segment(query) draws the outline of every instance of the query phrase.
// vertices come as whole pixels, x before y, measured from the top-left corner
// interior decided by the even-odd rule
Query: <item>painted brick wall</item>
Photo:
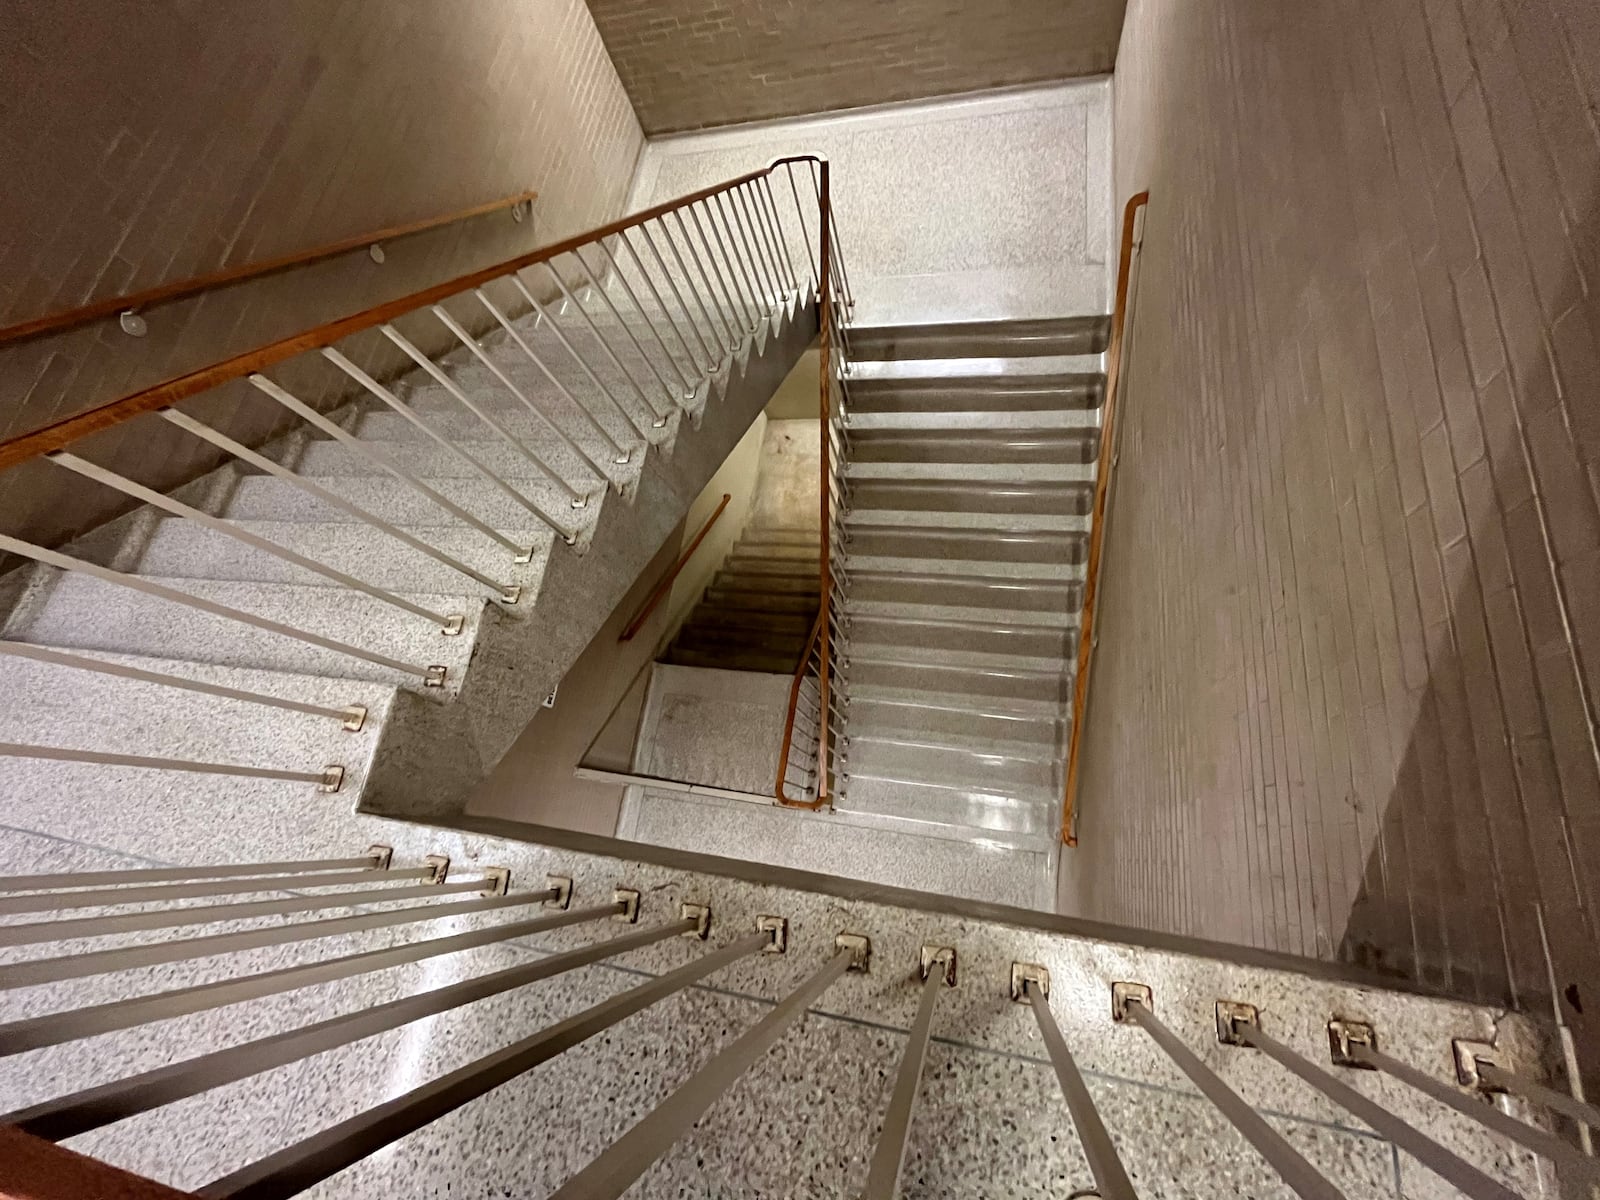
[[[0,157],[8,181],[0,198],[0,325],[86,301],[440,214],[533,187],[540,191],[532,223],[515,224],[502,213],[391,244],[381,267],[361,253],[151,311],[149,337],[130,340],[112,322],[0,349],[0,438],[23,432],[135,389],[605,221],[622,210],[643,135],[582,0],[417,0],[398,6],[378,0],[290,0],[221,6],[202,0],[146,5],[124,0],[7,4],[0,13],[0,74],[7,96],[0,114]],[[117,495],[43,463],[7,472],[0,482],[4,531],[51,541],[90,525],[121,505]],[[211,466],[210,448],[152,417],[82,443],[86,456],[156,486],[166,486]],[[249,440],[272,429],[282,410],[242,384],[194,402],[192,411]],[[311,398],[340,381],[303,369],[287,376]],[[356,354],[379,368],[387,361],[369,335]]]
[[[840,0],[774,3],[770,0],[589,0],[589,6],[648,135],[1110,72],[1126,0]]]
[[[1119,194],[1151,189],[1091,711],[1079,849],[1068,856],[1063,901],[1096,916],[1327,958],[1362,960],[1457,991],[1542,1004],[1547,991],[1535,909],[1542,904],[1569,1017],[1593,1030],[1599,1014],[1600,782],[1594,700],[1600,685],[1600,134],[1600,8],[1572,0],[1131,0],[1113,89]]]

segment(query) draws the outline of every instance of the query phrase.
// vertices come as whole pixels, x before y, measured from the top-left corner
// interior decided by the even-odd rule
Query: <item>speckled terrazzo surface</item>
[[[958,947],[960,986],[941,995],[904,1178],[906,1197],[1064,1197],[1088,1179],[1031,1015],[1004,994],[1011,961],[1041,961],[1052,971],[1052,1005],[1143,1196],[1288,1196],[1288,1191],[1143,1034],[1109,1021],[1109,981],[1132,978],[1152,984],[1161,1018],[1351,1197],[1395,1197],[1399,1169],[1409,1197],[1453,1194],[1316,1095],[1255,1055],[1215,1044],[1212,1007],[1219,996],[1259,1003],[1268,1030],[1319,1062],[1326,1054],[1322,1026],[1332,1012],[1377,1021],[1388,1051],[1444,1076],[1450,1036],[1493,1036],[1497,1014],[1465,1006],[1160,951],[837,897],[361,816],[345,802],[292,787],[233,780],[186,796],[114,779],[93,790],[66,765],[48,792],[10,797],[0,836],[0,872],[351,854],[378,840],[395,845],[397,864],[449,852],[458,878],[485,862],[511,866],[515,889],[539,886],[548,871],[575,877],[577,905],[604,902],[619,882],[643,890],[645,925],[672,919],[680,899],[712,903],[714,945],[735,938],[768,911],[790,918],[791,954],[743,960],[317,1186],[320,1197],[547,1195],[825,960],[839,930],[868,932],[875,948],[870,974],[845,977],[627,1193],[636,1197],[846,1197],[861,1185],[916,1000],[916,950],[926,941]],[[186,1188],[201,1184],[696,956],[700,944],[677,938],[471,1005],[73,1139],[73,1147]],[[0,1061],[0,1108],[13,1108],[198,1053],[618,934],[604,921],[442,957]],[[515,910],[159,967],[119,976],[0,993],[3,1020],[526,917]],[[1539,1195],[1527,1158],[1487,1145],[1460,1122],[1390,1082],[1362,1072],[1349,1078],[1529,1195]],[[1500,1020],[1500,1044],[1516,1057],[1532,1054],[1532,1033],[1519,1019]],[[44,947],[6,950],[7,961],[48,952]]]
[[[1097,80],[654,139],[644,149],[630,202],[635,211],[801,151],[823,155],[830,162],[841,244],[858,306],[855,317],[866,324],[1105,312],[1109,306],[1110,257],[1107,250],[1114,214],[1110,188],[1111,136],[1109,81]]]

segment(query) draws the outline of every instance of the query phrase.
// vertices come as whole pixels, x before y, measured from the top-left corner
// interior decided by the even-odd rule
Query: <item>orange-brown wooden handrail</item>
[[[302,353],[326,347],[346,337],[376,327],[425,306],[435,304],[506,275],[546,261],[617,234],[680,208],[760,178],[788,163],[824,161],[811,154],[781,157],[767,167],[665,202],[553,244],[285,338],[129,394],[118,399],[0,442],[0,470],[66,447],[77,440],[143,414],[158,411],[233,380],[255,373]]]
[[[1125,205],[1112,326],[1107,351],[1106,383],[1084,588],[1081,607],[1064,796],[1062,839],[1067,846],[1077,845],[1073,824],[1081,759],[1081,742],[1088,691],[1090,660],[1093,648],[1093,626],[1098,596],[1098,575],[1103,552],[1106,506],[1111,468],[1115,412],[1134,243],[1135,220],[1139,209],[1148,203],[1148,191],[1135,194]]]
[[[819,611],[807,639],[791,684],[786,718],[779,759],[778,776],[775,787],[775,796],[783,806],[816,810],[829,803],[824,790],[820,788],[818,797],[811,801],[798,801],[787,798],[785,786],[789,759],[793,744],[793,738],[799,700],[811,654],[819,639],[826,608],[825,604]],[[825,722],[827,714],[819,711],[819,722]],[[824,770],[823,764],[819,762],[819,772]]]
[[[678,576],[731,501],[731,494],[724,493],[716,509],[705,522],[691,543],[682,553],[671,569],[661,579],[644,604],[619,637],[619,643],[630,641],[640,630],[658,605],[666,596]]]
[[[527,190],[475,206],[407,224],[391,226],[341,239],[321,246],[246,263],[63,310],[0,328],[0,345],[60,331],[131,310],[137,311],[194,295],[200,292],[309,264],[386,241],[392,241],[535,200],[538,192]]]

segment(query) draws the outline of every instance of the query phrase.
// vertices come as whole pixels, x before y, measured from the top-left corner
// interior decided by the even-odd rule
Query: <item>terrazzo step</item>
[[[1099,410],[1090,408],[1027,409],[1014,411],[992,410],[911,410],[881,413],[862,413],[855,408],[853,401],[847,427],[858,442],[917,434],[954,436],[963,432],[969,436],[1004,431],[1013,437],[1031,433],[1089,437],[1098,433],[1100,425]]]
[[[1016,609],[1004,609],[936,603],[920,603],[892,600],[870,600],[850,599],[845,609],[854,619],[862,616],[924,621],[984,623],[993,620],[1002,620],[1009,625],[1027,625],[1042,628],[1073,628],[1077,621],[1076,611],[1065,613]]]
[[[346,731],[340,719],[304,713],[7,655],[4,660],[8,686],[29,702],[0,708],[0,741],[43,746],[317,773],[331,763],[355,770],[370,756],[395,689],[379,685],[284,673],[216,667],[163,658],[66,651],[116,665],[338,709],[359,705],[368,709],[361,731]]]
[[[718,606],[713,604],[702,604],[696,608],[689,622],[683,627],[685,631],[700,629],[735,629],[759,631],[772,635],[804,639],[809,632],[815,617],[806,613],[775,612],[759,609],[744,609]]]
[[[321,587],[145,576],[141,579],[422,668],[438,664],[448,668],[445,689],[426,688],[421,678],[353,656],[78,574],[65,572],[52,580],[49,590],[12,615],[4,630],[5,637],[64,647],[166,657],[197,662],[384,683],[437,696],[454,691],[469,660],[477,634],[482,602],[465,602],[461,596],[409,593],[404,597],[442,614],[465,617],[462,634],[446,637],[432,622],[359,593]]]
[[[815,575],[795,575],[766,572],[747,572],[732,570],[722,570],[714,578],[712,586],[721,592],[744,591],[766,594],[777,593],[803,594],[808,591],[814,594],[819,590],[819,582]]]
[[[1028,654],[1016,648],[978,649],[971,644],[956,647],[898,642],[893,643],[872,640],[863,636],[853,623],[851,627],[850,644],[852,659],[860,661],[891,662],[909,665],[983,671],[1012,671],[1054,676],[1070,672],[1071,662],[1067,656],[1058,654]]]
[[[814,619],[818,606],[818,595],[816,591],[764,592],[749,588],[723,587],[714,584],[705,591],[704,602],[724,611],[738,609],[777,613],[807,613]]]
[[[997,531],[971,532],[934,527],[910,529],[852,523],[849,527],[849,552],[851,557],[909,559],[914,558],[1059,565],[1083,561],[1087,552],[1085,535],[1061,532],[1001,533]]]
[[[796,665],[794,659],[783,655],[750,651],[708,651],[674,646],[661,660],[672,665],[775,674],[792,674]]]
[[[998,621],[986,623],[905,619],[856,614],[851,620],[850,634],[852,646],[898,646],[980,653],[1012,654],[1070,660],[1076,649],[1076,630],[1040,627],[1035,625],[1011,625]]]
[[[920,528],[944,530],[969,530],[999,533],[1068,533],[1088,535],[1092,519],[1086,515],[1065,514],[1061,515],[939,511],[933,510],[852,507],[845,516],[846,528],[851,531],[872,527]]]
[[[429,541],[436,529],[471,529],[465,523],[408,484],[389,476],[360,475],[343,477],[327,476],[316,479],[318,486]],[[242,478],[223,508],[222,515],[237,520],[274,520],[299,523],[341,522],[352,519],[349,514],[309,494],[292,483],[265,475]],[[496,530],[531,527],[536,522],[528,510],[494,484],[479,478],[433,479],[424,482]],[[538,534],[536,547],[548,547],[553,536],[547,530]]]
[[[861,650],[852,646],[849,673],[851,686],[883,687],[918,692],[1061,704],[1071,695],[1071,675],[1068,671],[989,666],[961,666],[909,661],[909,657],[882,659],[864,656]]]
[[[996,561],[979,558],[965,559],[942,559],[927,556],[903,557],[858,554],[853,551],[846,556],[846,566],[852,575],[870,573],[881,575],[912,574],[945,576],[986,577],[997,580],[1025,580],[1045,587],[1054,582],[1081,579],[1086,571],[1084,562],[1020,562]]]
[[[977,609],[1006,614],[1002,619],[1017,620],[1016,613],[1047,613],[1063,626],[1073,625],[1081,587],[1075,580],[1028,578],[1003,579],[985,574],[966,576],[907,572],[888,574],[863,570],[852,574],[848,611],[858,611],[856,605],[867,602]]]
[[[895,818],[950,830],[963,830],[968,837],[1001,836],[1013,847],[1045,849],[1059,834],[1059,795],[1054,787],[993,789],[978,783],[945,783],[918,777],[908,778],[859,772],[850,764],[835,802],[837,811]]]
[[[1095,409],[1102,403],[1105,379],[1100,371],[1056,375],[975,375],[904,378],[870,377],[852,381],[850,394],[852,422],[868,415],[986,414],[998,418],[1075,409]]]
[[[1057,764],[1051,759],[1025,755],[1011,755],[998,748],[948,744],[935,735],[921,732],[880,732],[857,729],[852,718],[846,772],[851,779],[866,776],[883,779],[912,780],[975,792],[993,792],[1046,802],[1058,789]]]
[[[864,360],[951,359],[1006,356],[1011,357],[1099,354],[1107,348],[1111,318],[1102,315],[1028,319],[1018,319],[900,325],[854,326],[849,333],[853,358]]]
[[[236,520],[230,525],[378,587],[499,599],[500,593],[401,541],[363,524]],[[185,519],[161,519],[136,563],[141,573],[177,578],[295,583],[307,586],[345,589],[346,585]],[[548,539],[528,528],[502,530],[520,544],[540,545],[532,563],[516,564],[511,553],[475,530],[466,527],[428,530],[420,540],[504,585],[520,585],[531,599],[542,573]]]
[[[1092,498],[1092,480],[995,481],[862,479],[855,484],[851,496],[851,514],[877,509],[899,512],[967,513],[1004,515],[1008,517],[1089,515]]]
[[[1035,429],[983,429],[956,431],[932,431],[917,429],[853,429],[850,465],[887,464],[945,465],[962,469],[985,465],[1082,465],[1094,460],[1098,445],[1098,430],[1091,428]]]
[[[851,681],[848,735],[906,732],[952,744],[961,744],[954,739],[968,738],[974,748],[989,746],[997,752],[1020,757],[1055,758],[1060,754],[1066,722],[1060,704],[1024,705],[986,701],[966,696],[943,696],[932,693],[908,694],[898,689],[877,688]]]
[[[523,443],[544,465],[534,461],[515,446],[503,440],[463,439],[452,442],[453,448],[470,457],[494,475],[527,491],[538,487],[553,496],[566,496],[550,479],[552,472],[581,494],[595,493],[605,486],[585,463],[564,447],[532,442]],[[431,478],[483,478],[473,465],[449,449],[428,441],[390,441],[362,440],[361,445],[393,460],[414,475]],[[319,441],[307,445],[296,468],[299,474],[309,477],[388,474],[384,468],[341,442]]]
[[[1095,476],[1094,462],[984,462],[950,461],[922,462],[912,461],[866,462],[853,459],[846,465],[846,477],[853,481],[911,481],[937,485],[978,482],[990,484],[1092,484]]]

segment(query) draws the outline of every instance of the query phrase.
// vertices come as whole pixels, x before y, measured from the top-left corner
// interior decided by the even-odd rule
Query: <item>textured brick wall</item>
[[[220,6],[205,0],[146,5],[124,0],[59,0],[7,5],[0,12],[0,70],[7,101],[0,113],[0,157],[8,180],[0,199],[0,325],[99,298],[450,211],[533,187],[541,191],[531,226],[500,213],[389,245],[382,267],[360,254],[151,311],[149,337],[133,341],[107,321],[71,334],[0,348],[0,438],[23,432],[143,386],[602,222],[621,211],[643,135],[582,0],[410,0],[288,0]],[[3,529],[49,540],[85,527],[119,505],[116,495],[45,463],[0,477]],[[88,457],[153,484],[167,485],[211,464],[206,445],[150,417],[82,444]],[[282,410],[241,384],[193,406],[245,438],[263,435]],[[303,369],[287,377],[314,397],[338,377]],[[356,349],[377,366],[386,362],[369,338]]]
[[[1109,72],[1113,66],[1125,0],[807,0],[589,0],[589,5],[647,134],[656,134]]]
[[[1151,189],[1090,720],[1080,848],[1067,858],[1067,900],[1095,915],[1317,956],[1366,960],[1445,987],[1536,1002],[1548,990],[1533,910],[1543,904],[1569,1017],[1593,1027],[1600,1016],[1595,903],[1600,897],[1600,781],[1596,770],[1595,695],[1600,686],[1600,271],[1600,8],[1573,0],[1132,0],[1114,84],[1119,194]]]

